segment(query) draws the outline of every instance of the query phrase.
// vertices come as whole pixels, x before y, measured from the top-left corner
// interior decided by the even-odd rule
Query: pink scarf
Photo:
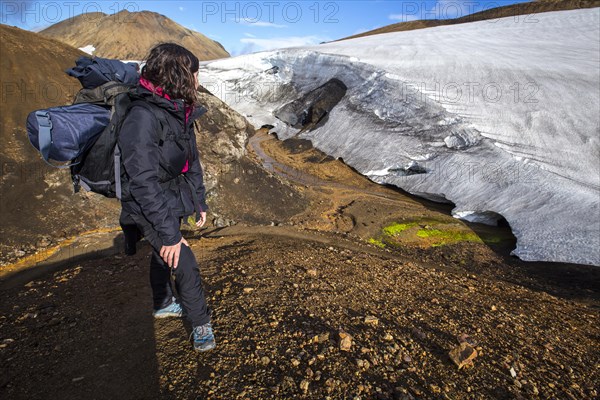
[[[170,96],[164,92],[163,88],[159,86],[155,86],[152,82],[140,76],[140,85],[152,92],[168,100],[171,100]],[[193,106],[185,105],[185,123],[187,124],[188,119],[190,115],[193,110]],[[187,159],[181,173],[186,173],[189,168],[189,161]],[[177,110],[177,103],[174,102],[175,106]]]

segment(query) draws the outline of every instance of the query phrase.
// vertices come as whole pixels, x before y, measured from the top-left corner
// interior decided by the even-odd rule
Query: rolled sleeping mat
[[[111,114],[110,108],[93,104],[84,103],[66,106],[62,106],[31,112],[27,118],[27,131],[30,142],[39,151],[46,162],[52,159],[59,162],[66,162],[75,159],[93,145],[97,138],[110,122]]]

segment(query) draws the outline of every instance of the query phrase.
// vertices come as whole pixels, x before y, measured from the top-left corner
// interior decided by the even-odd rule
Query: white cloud
[[[248,32],[244,33],[245,36],[251,38],[256,38],[256,36],[250,33],[246,33]]]
[[[280,28],[284,28],[288,27],[286,25],[276,24],[271,22],[259,21],[253,20],[255,19],[242,18],[239,22],[244,25],[246,25],[256,27],[261,27]]]
[[[260,51],[291,47],[307,46],[319,44],[320,42],[329,41],[330,39],[313,35],[308,36],[302,36],[280,37],[267,39],[255,38],[244,38],[240,39],[240,42],[247,45],[246,47],[252,49],[252,51],[256,50]]]
[[[418,15],[412,14],[391,14],[387,17],[391,20],[402,22],[414,21],[419,19]]]
[[[181,7],[180,5],[179,10],[180,11],[184,11],[184,7]]]

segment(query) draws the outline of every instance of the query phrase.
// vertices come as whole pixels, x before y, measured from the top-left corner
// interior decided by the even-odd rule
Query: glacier
[[[545,261],[600,265],[600,8],[534,14],[527,19],[514,17],[378,35],[306,47],[288,48],[202,63],[199,83],[257,126],[270,126],[280,139],[297,137],[311,140],[316,148],[343,161],[375,182],[395,185],[413,194],[435,201],[454,203],[453,216],[472,222],[492,224],[505,217],[518,241],[512,254],[526,261]],[[289,111],[333,80],[340,80],[347,89],[337,104],[315,126],[303,127],[298,124],[303,117]]]

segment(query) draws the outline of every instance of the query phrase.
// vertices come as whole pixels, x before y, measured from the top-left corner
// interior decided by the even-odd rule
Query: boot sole
[[[160,314],[155,314],[153,315],[155,319],[170,318],[180,318],[184,316],[182,314],[168,313],[162,313]]]
[[[216,342],[213,341],[212,343],[207,346],[203,347],[198,347],[194,346],[194,350],[196,351],[203,352],[213,350],[215,347],[216,349]]]

